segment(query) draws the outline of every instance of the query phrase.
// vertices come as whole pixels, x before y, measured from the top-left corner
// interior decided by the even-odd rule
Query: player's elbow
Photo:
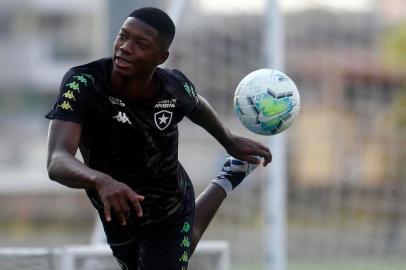
[[[57,176],[54,164],[55,163],[51,161],[49,162],[48,162],[47,166],[47,170],[49,179],[54,180],[56,180]]]
[[[55,181],[58,179],[59,171],[58,167],[59,162],[60,162],[58,157],[53,156],[49,158],[48,157],[47,166],[47,170],[49,179]]]

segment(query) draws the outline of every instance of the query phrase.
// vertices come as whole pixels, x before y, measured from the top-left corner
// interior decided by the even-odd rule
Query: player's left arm
[[[224,147],[228,154],[238,159],[253,163],[257,163],[260,161],[254,156],[258,156],[264,158],[263,166],[265,166],[273,160],[269,148],[260,143],[247,138],[234,135],[228,130],[220,120],[217,114],[208,101],[199,95],[198,97],[200,105],[187,117],[192,121],[203,128],[208,132]]]

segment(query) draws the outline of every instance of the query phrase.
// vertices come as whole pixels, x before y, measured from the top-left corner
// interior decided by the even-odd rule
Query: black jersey
[[[57,119],[76,122],[82,126],[82,134],[79,147],[85,163],[89,167],[107,174],[120,181],[124,182],[141,195],[145,195],[145,200],[141,205],[145,216],[136,222],[142,225],[162,219],[170,215],[178,208],[185,193],[187,175],[178,160],[178,131],[177,124],[184,116],[192,113],[199,105],[198,99],[193,85],[180,71],[157,68],[154,74],[158,82],[157,96],[147,100],[129,100],[119,96],[112,90],[111,82],[112,58],[106,58],[70,69],[63,78],[59,96],[51,112],[45,116],[49,119]],[[87,191],[90,198],[96,206],[101,203],[95,191]]]

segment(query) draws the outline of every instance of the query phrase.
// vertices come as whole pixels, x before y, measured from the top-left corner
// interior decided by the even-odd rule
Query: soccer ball
[[[272,69],[261,69],[252,72],[245,76],[237,86],[234,97],[234,110],[242,124],[248,129],[256,134],[267,135],[275,135],[285,130],[293,123],[299,112],[300,106],[300,98],[298,90],[295,84],[287,75],[280,71]]]

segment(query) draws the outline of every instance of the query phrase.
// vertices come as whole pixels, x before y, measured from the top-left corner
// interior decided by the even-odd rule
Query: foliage
[[[406,72],[406,24],[402,24],[390,27],[384,32],[382,45],[383,49],[383,60],[384,64],[390,67],[397,69],[401,72]]]

